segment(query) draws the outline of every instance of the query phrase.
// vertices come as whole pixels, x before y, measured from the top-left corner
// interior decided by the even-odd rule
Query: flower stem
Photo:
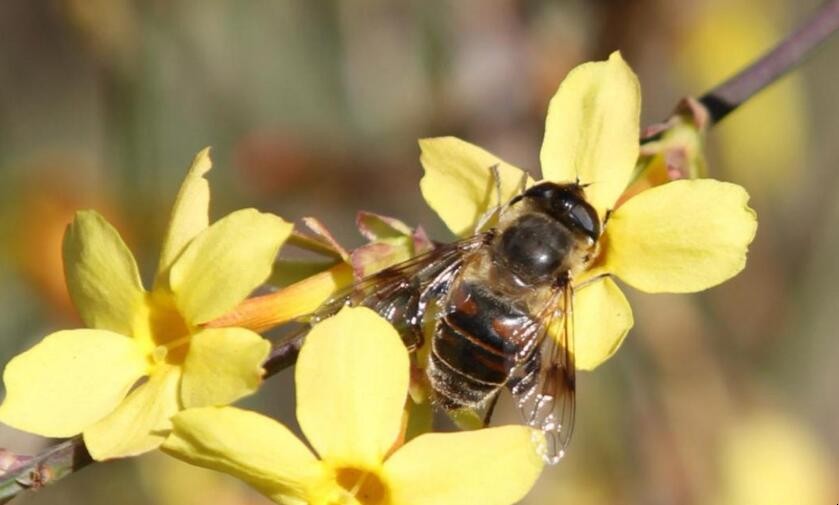
[[[801,62],[822,42],[839,27],[839,0],[829,0],[822,5],[807,22],[753,64],[703,95],[699,100],[709,114],[708,126],[713,126],[772,82]],[[23,491],[38,489],[88,465],[93,462],[80,436],[63,441],[34,457],[20,456],[7,452],[0,454],[0,504],[4,503]],[[297,332],[284,339],[275,346],[264,365],[266,376],[271,376],[295,363],[306,332]],[[300,247],[329,255],[335,254],[328,246],[301,234],[295,234],[289,241]]]
[[[5,469],[0,476],[0,504],[7,502],[23,491],[28,490],[36,490],[88,465],[93,461],[88,453],[80,436],[66,440],[51,447],[36,457],[17,456],[7,452],[3,455]]]
[[[709,112],[709,127],[717,123],[760,91],[799,64],[835,31],[839,28],[839,0],[828,0],[817,9],[810,18],[784,40],[756,61],[738,73],[700,97],[699,101]]]

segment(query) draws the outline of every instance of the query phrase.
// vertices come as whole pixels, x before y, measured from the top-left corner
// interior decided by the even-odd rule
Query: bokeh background
[[[5,0],[0,3],[0,357],[3,363],[51,331],[79,325],[63,285],[59,241],[75,209],[94,207],[115,223],[136,253],[147,277],[151,274],[171,202],[192,156],[205,145],[213,145],[213,216],[247,205],[271,210],[290,220],[316,215],[348,246],[362,244],[353,227],[355,210],[366,209],[423,225],[436,240],[452,239],[420,198],[417,137],[454,134],[483,146],[517,165],[537,170],[546,104],[564,75],[575,65],[620,49],[642,80],[644,125],[663,119],[682,95],[699,94],[776,42],[818,5],[816,0],[578,1],[422,0],[294,1],[140,0]],[[709,133],[708,152],[712,176],[747,186],[761,221],[746,271],[732,281],[702,294],[677,296],[630,293],[637,325],[616,357],[580,379],[576,433],[568,457],[544,473],[526,504],[824,504],[839,500],[839,330],[839,99],[839,39],[834,39],[799,70],[752,101]],[[233,480],[155,454],[133,460],[93,466],[51,488],[19,498],[19,504],[261,504],[267,501]],[[287,371],[244,405],[293,421],[293,391]],[[49,442],[1,427],[0,446],[34,453]],[[512,412],[501,410],[499,420],[513,420]]]

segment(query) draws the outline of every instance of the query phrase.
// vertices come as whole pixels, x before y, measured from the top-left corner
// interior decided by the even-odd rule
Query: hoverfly
[[[580,183],[561,184],[544,181],[522,191],[510,201],[494,209],[496,225],[458,242],[446,244],[359,281],[353,287],[329,301],[310,318],[313,323],[335,314],[344,304],[369,307],[393,323],[411,352],[430,345],[425,371],[436,404],[446,410],[470,409],[482,416],[486,425],[501,390],[508,389],[527,424],[544,432],[547,440],[546,460],[553,464],[561,458],[572,434],[575,405],[575,375],[572,314],[573,291],[572,278],[590,264],[596,255],[601,228],[597,212],[586,200]]]

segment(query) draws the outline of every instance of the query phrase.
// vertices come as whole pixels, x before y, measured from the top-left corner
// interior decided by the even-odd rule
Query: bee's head
[[[576,183],[566,184],[559,184],[551,182],[542,182],[530,188],[514,199],[513,203],[526,199],[532,204],[534,208],[554,218],[570,229],[586,236],[595,242],[599,239],[601,231],[600,220],[595,209],[585,200],[582,186]]]

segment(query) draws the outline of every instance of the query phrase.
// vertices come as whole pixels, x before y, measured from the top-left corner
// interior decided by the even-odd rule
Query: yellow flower
[[[173,417],[173,431],[161,449],[190,463],[230,473],[246,481],[279,504],[434,505],[477,503],[484,505],[509,504],[523,498],[541,472],[543,463],[534,447],[545,442],[540,433],[523,426],[507,426],[470,432],[420,435],[399,448],[409,377],[409,356],[394,327],[368,308],[347,308],[312,328],[301,351],[296,367],[297,419],[316,455],[286,427],[262,415],[230,407],[189,409]]]
[[[695,99],[689,97],[682,100],[677,106],[672,116],[664,122],[649,126],[642,132],[642,141],[639,158],[628,186],[613,207],[617,208],[624,202],[644,190],[678,179],[693,179],[707,177],[707,165],[704,155],[704,139],[709,118],[707,109]]]
[[[745,266],[747,246],[753,239],[757,224],[755,212],[747,206],[748,194],[741,186],[709,179],[673,181],[641,192],[616,208],[616,203],[630,181],[639,153],[640,88],[636,76],[616,51],[607,61],[586,63],[570,71],[550,103],[540,157],[543,179],[560,183],[582,183],[586,197],[605,223],[599,243],[600,254],[591,268],[574,281],[577,288],[574,305],[577,367],[591,370],[614,353],[633,324],[632,312],[625,297],[611,277],[615,276],[645,292],[693,292],[709,288],[734,276]],[[507,201],[519,191],[523,172],[478,147],[458,139],[450,137],[420,140],[425,175],[420,184],[425,199],[453,232],[459,235],[471,234],[483,216],[499,201]],[[489,167],[497,166],[500,180],[500,196]]]
[[[291,320],[311,314],[336,293],[349,286],[354,282],[412,257],[434,247],[422,228],[412,229],[402,222],[393,218],[361,211],[355,219],[359,230],[369,242],[349,252],[343,249],[320,223],[310,218],[304,218],[304,222],[323,239],[320,244],[329,243],[329,250],[337,255],[338,263],[268,294],[249,298],[232,311],[212,322],[207,326],[242,326],[257,331],[264,331]],[[305,269],[305,265],[290,263],[289,270],[297,275]]]
[[[6,367],[3,379],[8,393],[0,409],[0,421],[17,428],[49,437],[68,437],[82,433],[89,452],[97,460],[138,454],[156,448],[164,439],[171,415],[186,407],[227,404],[256,390],[262,378],[261,364],[270,350],[270,344],[252,331],[241,328],[202,329],[201,325],[232,309],[267,277],[279,248],[291,232],[292,225],[275,216],[250,209],[238,210],[209,226],[209,186],[204,176],[212,166],[207,149],[198,154],[179,192],[165,238],[153,289],[149,293],[143,288],[135,260],[115,229],[94,211],[79,212],[67,230],[63,247],[66,280],[71,297],[87,328],[53,333],[29,350],[15,357]]]

